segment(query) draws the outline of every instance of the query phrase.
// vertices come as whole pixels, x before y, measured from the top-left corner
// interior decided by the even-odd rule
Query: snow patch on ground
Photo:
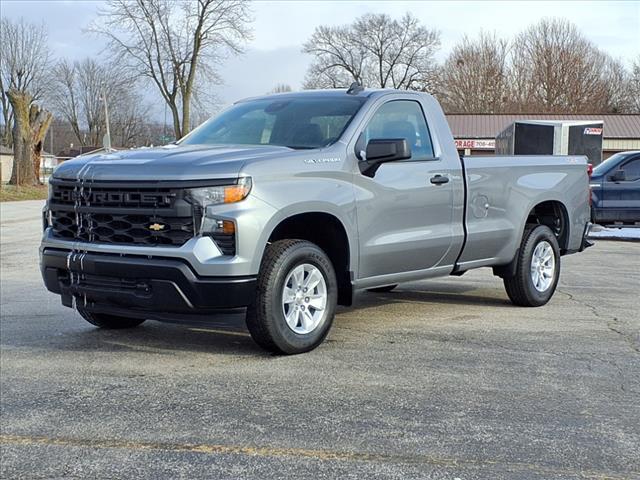
[[[604,227],[597,225],[595,225],[589,234],[589,238],[598,239],[615,239],[636,240],[640,241],[640,228],[636,227],[624,227],[620,228]]]

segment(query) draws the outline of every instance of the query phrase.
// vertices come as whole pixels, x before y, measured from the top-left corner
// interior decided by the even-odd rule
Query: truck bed
[[[480,266],[506,264],[513,258],[520,241],[528,214],[537,205],[548,202],[562,208],[568,224],[565,251],[578,250],[582,241],[585,219],[589,216],[588,205],[584,198],[588,183],[587,164],[586,158],[581,156],[484,156],[463,159],[466,194],[465,222],[466,240],[458,261],[458,270],[464,270]],[[569,218],[567,207],[581,209]]]

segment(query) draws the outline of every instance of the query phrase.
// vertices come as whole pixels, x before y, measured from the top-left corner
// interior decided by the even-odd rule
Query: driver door
[[[355,149],[362,148],[370,139],[406,139],[411,151],[411,158],[381,164],[372,178],[360,174],[356,181],[358,188],[357,214],[360,243],[359,279],[393,274],[431,269],[440,265],[451,246],[453,235],[452,223],[453,213],[453,185],[441,159],[434,157],[434,151],[427,123],[420,102],[412,100],[391,100],[379,107],[362,132]],[[446,177],[446,183],[431,183],[437,175]]]

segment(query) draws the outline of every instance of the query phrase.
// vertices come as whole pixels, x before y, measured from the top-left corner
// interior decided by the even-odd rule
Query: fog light
[[[228,235],[235,234],[235,225],[232,221],[224,220],[217,220],[216,223],[216,228],[215,233],[230,234]]]
[[[214,218],[208,217],[210,216],[205,216],[202,221],[202,226],[201,231],[204,235],[213,234],[222,234],[231,235],[235,234],[235,224],[233,221]]]
[[[211,237],[220,250],[225,255],[235,255],[236,251],[236,246],[235,237],[236,227],[233,221],[210,217],[209,215],[205,215],[202,221],[202,227],[201,231],[202,235]]]

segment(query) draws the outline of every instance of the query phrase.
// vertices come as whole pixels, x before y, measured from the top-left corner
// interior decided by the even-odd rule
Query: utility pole
[[[105,116],[106,130],[106,134],[103,140],[103,145],[106,151],[109,152],[111,151],[111,144],[110,129],[109,118],[107,98],[105,93],[104,84],[103,85],[102,93],[104,104]]]

